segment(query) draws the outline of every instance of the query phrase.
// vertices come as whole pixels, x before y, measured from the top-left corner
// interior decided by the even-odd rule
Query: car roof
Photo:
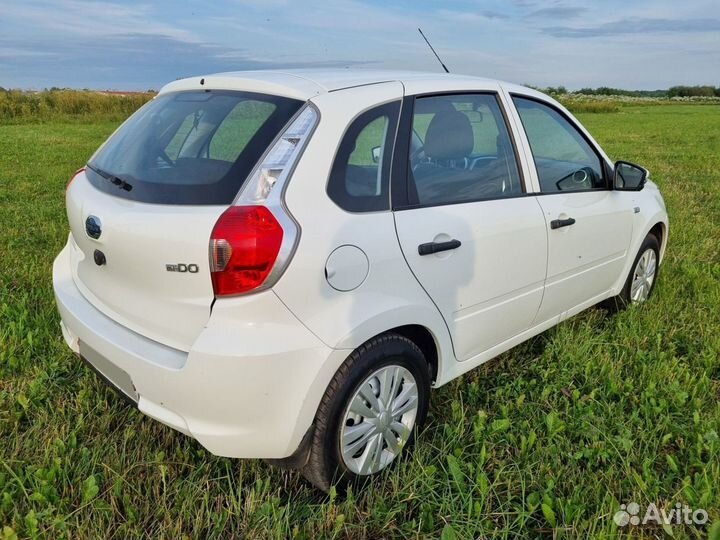
[[[447,88],[448,84],[457,84],[458,88],[470,85],[480,90],[497,88],[501,81],[473,76],[433,72],[357,69],[295,69],[293,70],[268,70],[225,72],[177,80],[163,87],[159,93],[196,89],[219,89],[252,91],[285,96],[305,100],[321,94],[366,85],[378,84],[393,81],[417,85],[419,83],[430,88],[436,83],[439,88]],[[513,88],[523,88],[512,84]]]

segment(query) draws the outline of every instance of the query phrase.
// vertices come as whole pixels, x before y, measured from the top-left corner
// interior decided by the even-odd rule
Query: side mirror
[[[647,169],[632,163],[624,161],[616,161],[614,169],[614,189],[625,191],[640,191],[646,183],[648,175]]]
[[[371,154],[373,163],[379,163],[381,158],[382,150],[380,146],[376,146],[371,149]]]

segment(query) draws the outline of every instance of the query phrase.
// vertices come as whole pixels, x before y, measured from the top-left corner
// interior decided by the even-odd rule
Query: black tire
[[[625,309],[632,303],[631,296],[631,290],[632,282],[635,270],[641,257],[648,249],[652,249],[655,253],[657,264],[653,281],[648,295],[648,299],[650,298],[657,282],[658,275],[660,268],[659,264],[660,246],[658,239],[654,234],[650,233],[645,238],[635,258],[622,290],[619,294],[604,301],[602,305],[611,312],[617,312]]]
[[[341,455],[340,436],[344,413],[349,402],[361,383],[376,370],[387,365],[399,365],[409,370],[416,382],[418,391],[418,407],[414,428],[400,456],[406,455],[427,415],[431,383],[429,366],[422,352],[416,344],[404,336],[392,333],[386,333],[370,340],[358,348],[348,357],[335,374],[322,399],[316,414],[308,459],[300,472],[315,486],[326,492],[334,485],[341,490],[349,484],[361,484],[373,475],[361,476],[354,473],[345,466]]]

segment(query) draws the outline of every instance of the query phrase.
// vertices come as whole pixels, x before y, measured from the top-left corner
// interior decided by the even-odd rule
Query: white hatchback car
[[[530,88],[467,76],[341,70],[227,73],[174,81],[124,123],[73,178],[66,192],[71,234],[54,264],[53,281],[65,339],[70,347],[145,414],[192,437],[215,455],[265,459],[299,469],[320,488],[378,473],[395,459],[427,416],[430,388],[444,384],[502,352],[601,301],[643,302],[651,293],[667,239],[668,218],[661,195],[643,168],[624,162],[612,163],[586,130],[556,101]]]

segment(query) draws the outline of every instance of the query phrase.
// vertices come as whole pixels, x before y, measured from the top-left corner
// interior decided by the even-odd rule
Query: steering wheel
[[[556,182],[556,186],[559,191],[578,189],[591,189],[593,184],[594,172],[590,167],[583,167],[565,176]],[[564,186],[560,184],[565,184]]]

